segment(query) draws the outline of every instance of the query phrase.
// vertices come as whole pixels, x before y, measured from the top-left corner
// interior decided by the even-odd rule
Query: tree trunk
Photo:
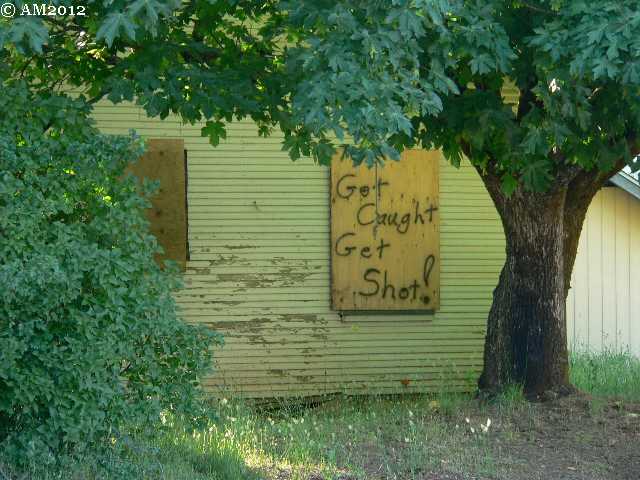
[[[567,165],[559,171],[549,191],[544,193],[527,192],[521,186],[508,198],[501,190],[500,175],[493,171],[492,165],[482,167],[486,162],[472,162],[478,171],[501,217],[506,239],[506,260],[493,296],[493,302],[489,313],[485,343],[483,371],[479,380],[480,390],[490,394],[497,393],[515,383],[523,386],[525,395],[530,398],[544,398],[545,394],[553,392],[553,397],[575,391],[569,381],[566,321],[566,302],[580,235],[589,205],[599,189],[627,163],[622,157],[608,171],[584,170],[575,165]],[[640,144],[633,135],[627,138],[632,159],[640,154]],[[474,156],[469,144],[463,142],[462,149],[470,159]]]
[[[509,198],[501,192],[499,177],[481,173],[482,178],[494,202],[502,221],[506,242],[506,260],[493,296],[493,301],[489,314],[484,354],[484,369],[479,381],[480,390],[494,394],[515,383],[522,385],[527,396],[534,397],[550,392],[562,395],[574,391],[569,382],[566,325],[566,299],[580,234],[589,204],[597,191],[610,176],[584,172],[565,185],[557,185],[545,193],[528,192],[519,187]]]
[[[522,384],[527,395],[535,395],[550,390],[565,390],[569,388],[566,334],[564,262],[564,224],[565,190],[541,194],[529,193],[520,189],[507,198],[498,191],[490,191],[502,220],[506,239],[506,259],[498,285],[493,294],[493,302],[489,315],[484,356],[484,369],[479,384],[481,389],[496,392],[513,383]]]

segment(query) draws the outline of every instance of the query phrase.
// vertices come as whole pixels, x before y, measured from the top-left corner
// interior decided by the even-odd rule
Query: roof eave
[[[610,179],[611,183],[624,190],[636,198],[640,200],[640,185],[636,179],[632,176],[624,172],[619,172]]]

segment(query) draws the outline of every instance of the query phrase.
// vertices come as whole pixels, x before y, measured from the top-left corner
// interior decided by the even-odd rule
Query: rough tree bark
[[[558,180],[550,190],[544,193],[529,192],[520,187],[508,198],[501,190],[499,176],[479,171],[501,218],[506,238],[506,260],[493,296],[493,302],[489,313],[484,355],[484,369],[479,381],[480,390],[495,394],[508,385],[516,383],[523,385],[525,394],[530,398],[554,392],[554,396],[568,394],[574,390],[569,381],[565,305],[580,234],[589,204],[597,192],[611,176],[621,168],[622,164],[606,173],[580,171]]]

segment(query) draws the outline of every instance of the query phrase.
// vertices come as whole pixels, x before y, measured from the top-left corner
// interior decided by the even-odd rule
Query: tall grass
[[[130,438],[126,437],[108,448],[100,448],[98,452],[73,457],[67,456],[60,456],[54,459],[35,459],[28,470],[17,472],[4,462],[0,451],[0,480],[136,480],[140,479],[161,480],[259,480],[258,473],[247,464],[247,460],[250,456],[249,446],[235,440],[223,423],[213,422],[206,427],[195,431],[185,427],[185,423],[174,417],[168,417],[165,426],[157,431],[151,438]],[[244,421],[251,421],[249,416]]]
[[[608,350],[600,353],[585,351],[578,351],[570,353],[570,375],[572,383],[581,390],[585,391],[595,396],[606,397],[612,397],[629,401],[640,401],[640,358],[635,357],[628,352],[617,352]]]
[[[168,418],[165,430],[160,431],[151,442],[132,442],[119,454],[61,460],[56,468],[36,466],[24,477],[5,470],[8,479],[73,480],[165,479],[170,480],[244,480],[271,479],[301,480],[318,479],[363,479],[376,478],[418,480],[429,472],[442,470],[480,475],[493,473],[493,459],[481,424],[486,423],[486,417],[476,418],[470,413],[473,409],[472,397],[449,394],[441,397],[421,396],[397,398],[336,398],[312,407],[290,403],[268,410],[253,407],[241,402],[222,402],[215,407],[220,413],[220,420],[197,432],[186,430],[178,419]]]
[[[535,417],[520,388],[513,387],[490,405],[475,401],[472,396],[447,393],[428,396],[333,398],[312,406],[288,401],[267,407],[258,407],[239,402],[222,400],[211,406],[219,413],[219,420],[198,431],[189,431],[179,419],[170,417],[150,440],[129,439],[121,443],[120,450],[72,459],[59,458],[57,467],[35,464],[26,475],[11,471],[3,462],[0,451],[0,480],[118,480],[122,479],[185,480],[246,480],[269,479],[307,480],[311,478],[338,479],[357,479],[380,478],[407,480],[429,478],[427,471],[444,471],[469,476],[493,475],[497,466],[489,441],[495,428],[502,428],[504,437],[509,439],[509,418],[514,415]],[[571,380],[579,388],[595,396],[640,402],[640,360],[626,353],[601,353],[575,352],[570,355]]]

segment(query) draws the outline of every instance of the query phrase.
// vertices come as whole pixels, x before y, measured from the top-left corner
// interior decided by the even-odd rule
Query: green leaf
[[[120,36],[121,30],[125,32],[130,39],[135,40],[136,35],[135,30],[136,28],[130,17],[124,13],[120,12],[121,13],[114,12],[107,16],[96,33],[96,40],[100,40],[104,39],[108,46],[111,47],[116,38]]]
[[[226,129],[225,124],[221,121],[207,121],[205,126],[201,130],[202,136],[207,136],[213,146],[217,146],[219,143],[221,138],[226,140]]]
[[[603,38],[606,29],[603,25],[589,32],[587,36],[587,43],[590,44],[597,44],[601,42]]]
[[[490,72],[495,64],[489,55],[485,54],[480,54],[471,59],[470,64],[472,74],[484,74]]]
[[[128,14],[132,18],[141,18],[144,26],[146,30],[151,32],[155,36],[157,32],[157,27],[160,17],[166,17],[170,16],[173,9],[179,5],[179,1],[177,0],[164,3],[157,0],[136,0],[127,7]]]
[[[502,190],[507,197],[511,196],[516,189],[518,185],[518,181],[509,173],[505,173],[501,178],[501,186]]]
[[[38,53],[43,53],[42,47],[47,41],[49,37],[49,34],[47,29],[39,18],[31,17],[20,17],[13,20],[11,26],[8,31],[8,36],[11,41],[17,43],[25,43],[34,51]]]

